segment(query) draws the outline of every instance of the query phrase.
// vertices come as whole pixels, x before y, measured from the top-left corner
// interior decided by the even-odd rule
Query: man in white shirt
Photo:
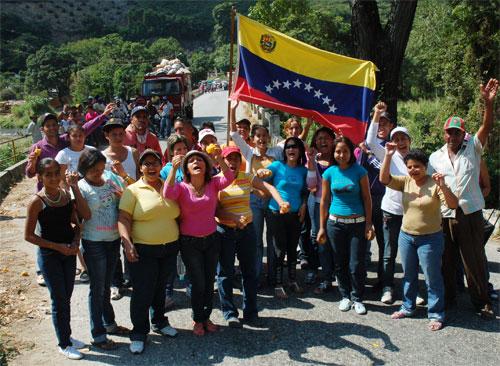
[[[455,211],[442,206],[443,228],[445,239],[445,247],[443,255],[443,275],[445,287],[445,301],[448,308],[455,303],[456,289],[456,270],[459,253],[462,258],[472,303],[482,316],[490,318],[495,317],[488,293],[488,287],[485,251],[483,245],[483,221],[482,210],[485,204],[479,184],[480,161],[483,148],[493,127],[493,107],[498,88],[498,80],[490,79],[486,86],[480,85],[480,91],[485,107],[482,124],[477,133],[465,142],[465,125],[462,118],[454,116],[449,118],[444,124],[444,139],[446,143],[443,147],[432,154],[429,161],[430,169],[445,175],[446,183],[459,199],[459,206]]]

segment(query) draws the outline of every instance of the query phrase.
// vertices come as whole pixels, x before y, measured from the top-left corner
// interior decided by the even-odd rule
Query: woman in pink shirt
[[[230,185],[234,178],[234,174],[227,166],[221,156],[221,151],[219,147],[212,155],[212,159],[205,153],[198,151],[190,151],[185,156],[181,155],[174,156],[172,160],[172,166],[164,187],[164,196],[169,199],[176,200],[181,210],[180,219],[180,233],[181,255],[192,283],[191,300],[194,324],[193,333],[198,336],[202,336],[207,332],[215,332],[219,328],[209,320],[212,309],[213,286],[220,248],[220,239],[216,229],[215,212],[218,199],[218,192]],[[222,176],[211,176],[212,166],[212,160],[219,165],[222,171]],[[176,173],[181,163],[184,174],[184,182],[175,182]]]

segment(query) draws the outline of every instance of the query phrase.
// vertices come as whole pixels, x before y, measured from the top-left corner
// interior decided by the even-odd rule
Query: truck
[[[144,75],[144,79],[142,85],[142,96],[148,99],[157,97],[161,100],[169,99],[174,108],[174,116],[180,116],[189,119],[193,119],[193,97],[191,79],[191,74],[189,70],[180,60],[176,59],[170,60],[162,59],[161,63],[154,67],[152,71]]]

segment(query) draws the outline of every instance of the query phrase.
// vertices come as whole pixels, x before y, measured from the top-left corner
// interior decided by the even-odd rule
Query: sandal
[[[288,296],[286,292],[285,291],[283,286],[278,286],[274,288],[275,293],[275,297],[276,297],[283,300],[288,298]]]
[[[304,292],[303,288],[298,285],[297,281],[292,281],[294,282],[289,283],[289,287],[292,292],[300,294]]]
[[[110,339],[105,340],[107,341],[99,342],[93,342],[91,343],[93,346],[102,350],[112,350],[117,348],[118,346],[119,345],[112,340]]]
[[[107,331],[107,334],[114,335],[122,336],[131,334],[130,333],[130,330],[127,328],[122,326],[116,325],[116,326],[111,329],[112,330]]]
[[[391,315],[391,319],[401,319],[405,318],[409,316],[410,315],[402,311],[396,311]]]
[[[436,320],[431,320],[428,326],[428,329],[431,331],[437,331],[442,329],[443,327],[443,322]]]

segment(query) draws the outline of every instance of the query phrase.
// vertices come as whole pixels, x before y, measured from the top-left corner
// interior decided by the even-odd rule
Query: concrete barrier
[[[25,168],[27,163],[27,159],[25,159],[11,166],[5,170],[0,173],[0,200],[2,200],[8,193],[10,189],[11,185],[23,179],[25,172]]]

